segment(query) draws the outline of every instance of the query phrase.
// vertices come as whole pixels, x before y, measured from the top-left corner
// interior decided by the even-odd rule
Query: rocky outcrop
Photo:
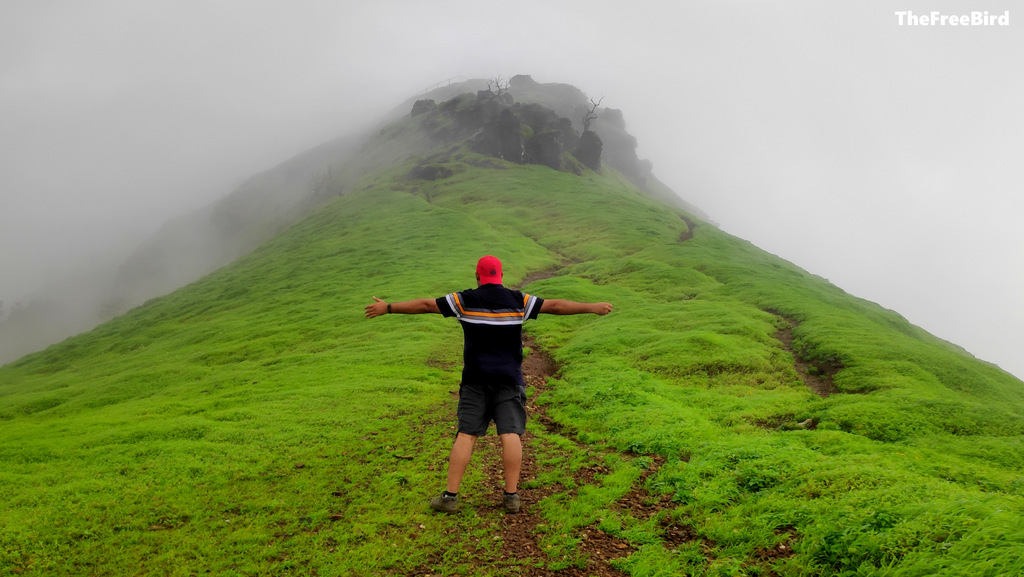
[[[494,120],[484,123],[482,133],[478,140],[479,150],[486,154],[514,162],[519,163],[523,162],[523,147],[520,120],[510,108],[503,108]]]
[[[433,110],[436,105],[435,101],[431,99],[423,99],[421,100],[417,100],[412,107],[411,116],[415,117]]]
[[[599,171],[601,163],[602,139],[592,132],[586,134],[584,142],[571,119],[561,115],[552,108],[536,102],[522,103],[516,102],[510,90],[490,88],[462,94],[439,104],[428,101],[417,101],[413,106],[413,116],[423,116],[421,126],[434,140],[453,143],[468,138],[471,149],[479,153],[513,162],[544,165],[556,170],[569,170],[578,174],[585,170],[583,166]],[[564,98],[582,98],[582,93],[573,87],[566,85],[554,91],[566,93],[553,100],[563,109],[573,108]],[[547,85],[539,85],[530,78],[517,76],[509,83],[525,90],[534,87],[541,87],[538,93],[553,89]],[[583,155],[584,159],[566,161],[565,155],[570,152]]]
[[[527,104],[518,103],[513,107],[516,114],[521,118],[523,123],[531,127],[534,133],[553,131],[557,133],[555,137],[564,150],[572,150],[577,144],[579,137],[570,119],[560,116],[551,109],[535,103]]]
[[[557,138],[564,153],[571,152],[578,163],[563,155],[562,170],[574,171],[602,166],[592,157],[580,160],[596,142],[581,145],[579,141],[586,130],[582,123],[593,105],[585,93],[570,84],[538,82],[528,75],[515,75],[509,81],[507,87],[496,92],[493,81],[477,78],[454,84],[416,97],[433,99],[438,102],[435,111],[455,99],[451,111],[474,102],[481,106],[494,100],[489,118],[481,107],[467,112],[458,128],[451,118],[428,113],[422,116],[436,116],[423,125],[436,141],[449,142],[468,137],[481,130],[484,122],[495,122],[502,107],[512,107],[521,120],[521,144],[524,148],[529,138],[550,128],[546,122],[540,122],[528,111],[524,112],[524,106],[537,106],[564,120],[573,130],[561,129]],[[653,175],[650,161],[638,158],[636,139],[627,132],[622,112],[616,109],[596,107],[590,128],[602,143],[600,160],[604,165],[615,169],[644,192],[673,204],[679,204],[680,200]],[[518,162],[529,162],[530,158],[509,154],[507,148],[472,145],[474,149],[490,156]],[[405,115],[415,102],[411,99],[402,105]],[[685,205],[686,210],[701,212],[695,207]]]
[[[524,143],[524,161],[533,164],[544,165],[556,170],[562,170],[562,145],[558,138],[559,134],[558,130],[548,129],[540,132],[536,132]]]
[[[593,131],[585,131],[581,136],[577,145],[573,152],[573,156],[587,167],[596,172],[600,172],[601,156],[603,147],[603,143],[600,137]]]
[[[641,162],[636,153],[637,142],[636,138],[626,132],[624,118],[622,110],[607,108],[598,110],[597,118],[593,122],[593,127],[601,136],[604,144],[605,162],[620,172],[642,190],[646,190],[646,180],[650,173],[650,164]]]
[[[635,138],[627,132],[622,112],[615,109],[598,107],[593,111],[596,116],[590,127],[601,144],[600,153],[602,161],[620,172],[637,187],[647,192],[659,186],[652,174],[650,162],[638,158],[636,153],[637,143]],[[509,90],[518,102],[538,104],[569,120],[581,138],[586,132],[583,121],[593,104],[582,91],[572,85],[557,83],[539,83],[527,75],[516,75],[509,80]],[[565,146],[579,161],[595,171],[601,166],[592,156],[585,161],[580,155],[586,156],[589,150],[596,152],[596,140],[583,145],[575,143]]]
[[[480,129],[487,123],[495,119],[502,108],[501,104],[491,99],[482,99],[468,94],[456,98],[442,105],[443,108],[451,103],[455,103],[454,110],[454,118],[456,127],[461,131],[467,131],[474,132]]]
[[[521,124],[519,119],[510,108],[504,108],[494,123],[499,144],[497,157],[514,162],[523,162],[523,146],[521,136]]]

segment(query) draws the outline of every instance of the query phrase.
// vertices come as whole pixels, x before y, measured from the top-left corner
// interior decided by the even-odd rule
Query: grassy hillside
[[[430,160],[451,169],[451,177],[429,182],[407,178],[419,159],[377,174],[234,264],[86,333],[0,369],[0,573],[30,575],[452,575],[539,574],[540,568],[578,575],[595,557],[586,544],[598,538],[621,544],[621,555],[606,568],[634,575],[1009,575],[1024,572],[1019,550],[1024,538],[1024,387],[1020,381],[909,324],[897,314],[857,298],[755,247],[643,196],[612,171],[582,176],[488,159],[454,148]],[[475,259],[490,252],[506,262],[506,283],[544,297],[611,301],[617,309],[608,317],[542,317],[527,329],[560,367],[540,401],[549,426],[533,418],[527,451],[537,457],[538,473],[525,480],[527,511],[536,517],[536,549],[510,556],[499,530],[508,520],[487,503],[499,486],[479,465],[495,455],[485,444],[463,487],[464,509],[454,516],[431,515],[425,502],[442,488],[460,368],[461,331],[455,321],[434,316],[361,317],[372,295],[392,301],[440,295],[472,286]],[[803,383],[817,376],[836,392],[821,398]]]

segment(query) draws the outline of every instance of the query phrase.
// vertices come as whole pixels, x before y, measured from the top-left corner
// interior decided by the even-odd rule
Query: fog
[[[1020,225],[1024,171],[1017,158],[1024,149],[1024,67],[1024,12],[1008,1],[976,3],[921,1],[815,2],[667,2],[533,1],[488,5],[473,2],[97,1],[5,1],[0,20],[0,299],[9,308],[80,270],[105,271],[168,219],[210,203],[253,174],[381,115],[424,88],[446,78],[530,75],[539,82],[568,82],[623,113],[643,157],[653,161],[655,175],[729,231],[858,295],[895,310],[912,322],[1017,375],[1024,374],[1024,229]],[[896,10],[922,14],[1009,13],[1009,26],[900,26]]]

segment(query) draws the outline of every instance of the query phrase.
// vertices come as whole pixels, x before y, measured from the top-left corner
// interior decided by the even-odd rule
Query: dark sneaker
[[[433,510],[446,513],[452,513],[456,512],[458,504],[458,496],[450,496],[443,494],[431,500],[430,506]]]
[[[510,495],[506,494],[503,497],[503,504],[506,512],[511,513],[517,513],[520,509],[521,504],[519,495],[518,493]]]

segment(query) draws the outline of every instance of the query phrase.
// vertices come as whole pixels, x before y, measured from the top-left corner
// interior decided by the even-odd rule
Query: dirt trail
[[[817,366],[802,359],[800,353],[793,348],[793,331],[799,324],[794,320],[768,310],[788,326],[779,330],[775,336],[787,351],[793,355],[795,368],[803,381],[814,393],[821,397],[827,397],[838,392],[832,381],[832,376],[842,367],[833,365],[825,366]]]
[[[684,215],[680,214],[679,216],[681,220],[683,220],[687,227],[687,230],[682,232],[678,240],[680,242],[684,242],[693,238],[697,226],[695,222]]]
[[[570,567],[556,571],[542,567],[550,560],[545,552],[535,528],[543,521],[537,504],[545,498],[567,490],[560,484],[545,485],[519,490],[523,500],[520,512],[516,514],[504,514],[502,504],[503,471],[500,456],[500,444],[496,436],[486,436],[478,441],[479,455],[487,477],[487,484],[493,488],[483,509],[496,516],[502,545],[496,564],[508,566],[510,574],[523,576],[620,577],[627,575],[609,565],[610,560],[627,556],[633,551],[626,541],[611,536],[595,528],[588,528],[580,545],[580,552],[588,559],[585,568]],[[557,366],[547,354],[537,348],[531,338],[526,337],[523,344],[532,351],[523,362],[524,381],[534,389],[527,406],[530,420],[545,427],[550,433],[559,434],[560,427],[547,416],[543,407],[535,403],[547,390],[547,379],[557,372]],[[528,430],[523,436],[524,452],[520,487],[535,479],[542,470],[535,457],[539,439]],[[581,485],[595,482],[594,475],[607,471],[598,471],[591,467],[580,470],[575,480]]]

